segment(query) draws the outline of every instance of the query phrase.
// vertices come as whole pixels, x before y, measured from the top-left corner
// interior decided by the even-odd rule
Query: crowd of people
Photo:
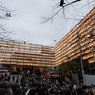
[[[21,82],[19,83],[17,82],[13,84],[9,82],[10,78],[10,74],[8,73],[7,73],[4,75],[0,77],[0,80],[3,82],[0,82],[0,95],[91,95],[95,95],[95,89],[94,85],[89,86],[83,85],[79,85],[68,78],[67,79],[66,81],[65,76],[58,75],[56,76],[43,76],[40,71],[39,73],[37,72],[38,73],[34,72],[30,72],[29,70],[27,71],[23,71],[21,76],[22,76],[21,78]],[[11,88],[11,93],[9,94],[9,88]]]

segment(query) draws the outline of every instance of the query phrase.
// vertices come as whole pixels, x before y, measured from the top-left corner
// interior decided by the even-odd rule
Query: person
[[[77,90],[77,83],[74,83],[72,90],[72,95],[78,95]]]
[[[22,95],[26,95],[24,94],[28,91],[29,87],[28,83],[26,83],[24,88],[22,88],[23,90],[22,91]]]
[[[47,91],[48,86],[47,88],[46,84],[40,84],[39,88],[38,89],[38,94],[41,95],[47,95],[48,93],[48,89]]]
[[[0,95],[8,95],[8,93],[7,89],[1,88],[0,89]]]
[[[22,88],[20,84],[18,84],[17,89],[15,93],[15,95],[22,95]]]
[[[58,89],[55,85],[50,88],[49,89],[49,95],[58,95]]]
[[[91,86],[88,86],[88,91],[87,95],[94,95],[93,90],[92,92]]]
[[[31,83],[33,84],[30,84],[30,86],[26,93],[24,94],[27,95],[37,95],[36,87],[37,87],[35,83]]]

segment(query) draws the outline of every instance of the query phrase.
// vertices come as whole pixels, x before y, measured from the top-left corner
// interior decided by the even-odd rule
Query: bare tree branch
[[[78,9],[76,9],[74,4],[80,1],[82,1],[82,0],[74,0],[75,1],[69,2],[69,0],[62,0],[62,2],[64,2],[64,4],[63,3],[60,9],[58,8],[58,3],[56,8],[58,8],[57,12],[54,13],[52,16],[49,16],[49,17],[43,17],[44,18],[43,21],[41,22],[41,24],[48,22],[49,20],[53,20],[54,17],[57,15],[59,16],[59,12],[63,10],[63,15],[65,19],[67,21],[66,19],[71,19],[71,20],[81,20],[82,18],[81,17],[85,17],[83,15],[82,16],[77,14],[79,14],[79,12],[83,8],[87,6],[89,7],[89,11],[92,8],[95,7],[95,0],[87,0],[87,2],[85,4],[82,3],[82,4],[80,3],[82,7]],[[75,10],[75,12],[77,12],[76,17],[73,18],[73,17],[66,17],[65,14],[66,13],[66,8],[69,8],[67,6],[72,6],[73,9]],[[80,18],[77,17],[80,16]],[[60,1],[61,2],[61,1]],[[65,1],[65,2],[64,1]],[[69,13],[70,14],[70,13]]]
[[[5,20],[10,17],[11,17],[11,13],[12,11],[5,7],[1,6],[0,7],[0,20],[3,20],[1,19]],[[6,29],[5,30],[5,26],[4,28],[5,24],[3,25],[4,24],[0,24],[0,39],[8,39],[6,40],[10,39],[9,36],[10,33],[13,33],[11,32]]]
[[[71,5],[76,12],[78,12],[75,7],[71,4]],[[65,0],[68,2],[66,3],[71,3],[67,1],[69,0]]]
[[[61,8],[54,14],[50,17],[48,18],[44,21],[41,23],[45,23],[54,18],[64,7],[66,7],[74,3],[81,1],[82,0],[77,0],[73,1],[63,6],[62,7],[62,8]]]
[[[79,10],[85,7],[94,2],[95,2],[95,0],[92,1],[84,5],[80,8],[79,9]]]

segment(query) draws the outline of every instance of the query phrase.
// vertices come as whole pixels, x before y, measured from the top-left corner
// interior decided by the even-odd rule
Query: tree
[[[65,63],[64,62],[58,66],[58,68],[56,72],[60,74],[62,74],[65,75],[63,74],[70,75],[73,73],[77,73],[79,69],[79,65],[78,65],[77,61],[73,60],[71,61],[69,61]]]
[[[5,7],[1,6],[0,7],[0,20],[8,20],[9,17],[11,17],[11,13],[12,11]],[[4,24],[0,24],[0,39],[4,39],[9,40],[9,37],[8,37],[11,32],[10,32],[6,29],[4,27],[5,25]]]
[[[70,6],[72,6],[73,9],[78,13],[77,16],[83,17],[81,18],[76,18],[74,15],[73,17],[75,18],[70,18],[70,17],[66,19],[79,20],[80,20],[85,16],[81,16],[79,12],[78,11],[75,6],[77,5],[74,6],[74,4],[78,4],[80,2],[81,3],[82,7],[80,9],[85,7],[88,6],[90,7],[88,8],[92,7],[90,8],[95,7],[95,0],[87,0],[86,4],[84,4],[82,5],[81,1],[85,1],[83,0],[60,0],[60,1],[57,7],[58,10],[55,12],[53,12],[55,13],[51,15],[53,16],[47,17],[43,17],[43,19],[42,23],[45,23],[51,20],[54,20],[52,19],[56,16],[59,16],[59,14],[62,10],[63,11],[63,15],[65,15],[65,11],[67,10],[64,10]],[[72,13],[71,15],[73,15]],[[69,1],[70,1],[70,2],[69,3]],[[69,11],[68,10],[68,12],[69,12]],[[64,17],[65,19],[65,16]]]

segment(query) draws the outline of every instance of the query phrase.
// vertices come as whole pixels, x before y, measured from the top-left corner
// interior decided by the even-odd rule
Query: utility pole
[[[80,53],[80,62],[82,75],[83,80],[83,84],[85,84],[84,71],[83,65],[82,54],[81,46],[80,35],[78,30],[78,26],[76,27],[77,31],[78,42]]]

